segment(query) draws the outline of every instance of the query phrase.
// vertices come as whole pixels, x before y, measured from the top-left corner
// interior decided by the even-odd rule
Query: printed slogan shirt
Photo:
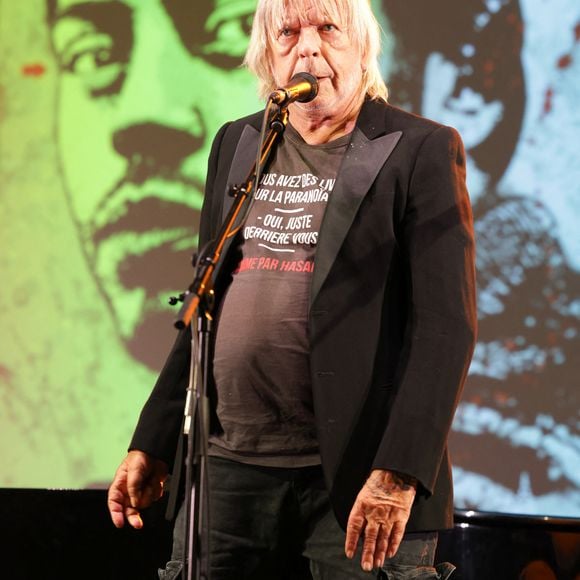
[[[289,124],[268,171],[262,177],[243,229],[242,257],[224,298],[218,320],[214,359],[214,377],[218,396],[217,413],[224,432],[210,437],[210,454],[258,465],[289,467],[312,465],[320,462],[315,428],[308,357],[308,309],[310,288],[320,227],[350,135],[322,145],[308,145]]]

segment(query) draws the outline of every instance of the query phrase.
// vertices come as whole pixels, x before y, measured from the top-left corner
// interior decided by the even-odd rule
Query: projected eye
[[[210,33],[211,40],[203,46],[202,53],[213,64],[222,68],[234,68],[240,65],[240,60],[244,55],[247,50],[253,17],[253,13],[247,13],[219,16],[209,19],[206,26]]]
[[[92,34],[81,37],[69,44],[60,58],[60,66],[62,70],[76,76],[85,86],[91,97],[97,97],[112,94],[118,91],[125,75],[126,69],[126,62],[118,58],[112,39],[108,34]]]

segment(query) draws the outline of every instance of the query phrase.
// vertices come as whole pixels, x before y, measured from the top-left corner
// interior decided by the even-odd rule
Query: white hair
[[[344,23],[351,41],[360,51],[363,56],[364,64],[361,92],[371,98],[387,100],[387,88],[381,74],[379,63],[381,34],[379,25],[370,7],[370,0],[307,0],[309,5],[316,9],[321,14],[327,15],[332,20]],[[269,44],[275,40],[278,31],[283,27],[289,8],[300,9],[305,0],[259,0],[255,13],[249,46],[243,63],[258,77],[260,97],[265,99],[276,87],[270,64]]]

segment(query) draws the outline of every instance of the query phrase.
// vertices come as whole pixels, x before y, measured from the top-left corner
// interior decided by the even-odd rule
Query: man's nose
[[[298,53],[301,58],[305,58],[319,56],[321,40],[317,27],[313,26],[302,27],[298,43]]]

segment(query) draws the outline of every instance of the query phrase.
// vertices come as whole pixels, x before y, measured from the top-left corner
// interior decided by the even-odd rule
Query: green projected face
[[[149,0],[103,1],[59,0],[52,23],[52,41],[61,71],[57,115],[59,149],[63,178],[85,253],[97,282],[109,304],[121,336],[134,356],[151,367],[158,366],[160,332],[169,327],[165,311],[168,296],[185,287],[192,276],[187,268],[197,240],[198,215],[202,202],[206,163],[213,137],[224,121],[242,116],[257,109],[253,77],[239,66],[246,49],[255,0]]]

